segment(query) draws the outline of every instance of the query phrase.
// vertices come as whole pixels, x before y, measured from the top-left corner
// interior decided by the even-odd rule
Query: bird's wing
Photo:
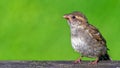
[[[89,25],[88,28],[90,36],[95,39],[99,42],[105,45],[106,45],[106,41],[101,34],[97,28],[92,25]]]

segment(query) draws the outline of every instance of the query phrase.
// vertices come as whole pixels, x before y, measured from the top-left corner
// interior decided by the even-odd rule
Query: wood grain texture
[[[100,62],[96,65],[88,65],[89,61],[84,61],[80,64],[74,64],[73,61],[0,61],[0,68],[120,68],[120,61],[102,61]]]

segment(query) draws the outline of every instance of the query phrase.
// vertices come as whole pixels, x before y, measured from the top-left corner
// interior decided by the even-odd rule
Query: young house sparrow
[[[97,61],[104,60],[110,60],[110,58],[107,52],[107,50],[108,50],[106,45],[106,41],[101,34],[97,28],[90,24],[89,24],[87,19],[82,13],[78,12],[72,12],[74,13],[65,14],[64,16],[65,20],[66,18],[70,27],[71,33],[71,41],[73,49],[81,54],[81,55],[75,62],[75,63],[79,63],[81,62],[81,58],[85,56],[85,57],[96,58],[96,60],[92,62],[89,63],[92,64],[96,64],[99,62]]]

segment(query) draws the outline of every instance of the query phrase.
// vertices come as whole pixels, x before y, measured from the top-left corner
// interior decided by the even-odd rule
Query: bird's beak
[[[67,15],[65,15],[62,17],[68,20],[69,18],[69,16]]]

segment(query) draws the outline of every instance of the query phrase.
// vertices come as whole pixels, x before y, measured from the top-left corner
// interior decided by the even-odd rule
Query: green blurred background
[[[86,15],[90,23],[96,26],[101,32],[106,39],[107,41],[107,45],[110,50],[109,53],[112,59],[115,60],[120,60],[120,11],[120,0],[50,0],[4,0],[0,0],[0,60],[75,60],[78,56],[79,58],[79,54],[74,51],[71,46],[70,37],[70,30],[68,25],[66,21],[62,18],[64,14],[69,13],[75,11],[80,11]],[[90,60],[91,59],[85,58],[82,59],[86,60]]]

